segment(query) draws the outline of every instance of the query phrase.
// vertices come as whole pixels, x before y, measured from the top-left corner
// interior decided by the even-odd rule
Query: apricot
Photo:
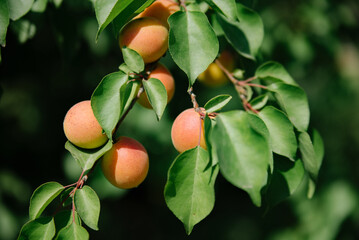
[[[87,100],[78,103],[71,107],[68,111],[65,117],[63,124],[64,132],[68,140],[75,145],[82,148],[90,149],[99,147],[104,144],[108,140],[107,136],[103,133],[102,128],[95,117],[91,107],[91,100]]]
[[[126,189],[137,187],[141,183],[143,182],[147,175],[149,167],[149,160],[147,152],[143,145],[137,141],[131,138],[122,136],[113,146],[111,150],[104,155],[102,159],[101,165],[104,175],[110,183],[119,188]]]
[[[216,63],[211,63],[205,71],[198,76],[198,80],[208,86],[213,87],[219,86],[224,84],[228,82],[228,79],[224,72],[221,69]],[[232,71],[233,71],[235,67],[234,56],[228,51],[223,51],[220,55],[218,59],[221,64],[227,69],[231,72]]]
[[[181,153],[189,149],[193,148],[197,146],[199,142],[199,136],[200,138],[200,146],[206,150],[206,144],[204,134],[204,121],[200,118],[200,114],[192,108],[184,111],[178,115],[174,122],[172,126],[171,133],[172,142],[177,151]]]
[[[147,17],[131,20],[121,31],[119,37],[119,44],[121,48],[125,46],[134,50],[138,52],[142,57],[145,63],[150,63],[155,61],[159,59],[167,51],[168,45],[168,31],[165,25],[155,18]]]
[[[171,100],[174,94],[175,89],[175,85],[173,76],[165,66],[159,63],[158,63],[156,68],[149,74],[148,78],[156,78],[160,80],[162,82],[166,89],[167,93],[167,103]],[[137,100],[141,105],[147,108],[152,109],[152,107],[148,99],[146,92],[144,92],[144,93],[139,96],[141,97]]]
[[[136,18],[145,17],[152,17],[160,20],[168,29],[169,27],[167,20],[169,16],[176,12],[180,10],[179,4],[171,0],[157,0],[153,3],[142,12],[138,15],[137,14]]]

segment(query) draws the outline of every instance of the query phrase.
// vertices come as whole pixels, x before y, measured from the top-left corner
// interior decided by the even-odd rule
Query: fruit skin
[[[128,189],[136,187],[143,182],[147,175],[149,167],[149,160],[147,152],[143,145],[137,141],[133,139],[128,137],[123,136],[113,145],[112,149],[103,156],[101,164],[102,170],[105,176],[110,183],[119,188]]]
[[[176,12],[180,10],[179,4],[171,0],[157,0],[153,3],[142,12],[138,15],[137,14],[136,18],[145,17],[152,17],[160,20],[168,29],[169,27],[167,20],[169,16]]]
[[[121,48],[125,46],[134,50],[138,52],[142,57],[145,63],[145,64],[153,62],[159,59],[167,51],[168,47],[168,31],[166,27],[158,20],[154,18],[149,17],[145,17],[132,20],[121,30],[119,37],[119,44]]]
[[[92,110],[90,100],[86,100],[76,104],[68,110],[63,123],[64,132],[68,140],[75,145],[82,148],[89,149],[96,148],[101,146],[107,142],[108,138],[103,132],[102,128],[95,117]]]
[[[228,82],[228,78],[216,63],[211,63],[205,71],[198,76],[198,80],[206,85],[210,87],[216,87],[224,84]],[[230,71],[230,72],[234,70],[235,64],[233,55],[228,51],[223,51],[219,57],[218,59],[223,66]]]
[[[158,79],[162,82],[166,89],[167,93],[167,103],[171,100],[174,94],[175,88],[175,84],[174,79],[172,75],[166,67],[160,63],[158,63],[157,67],[149,74],[148,79],[152,78],[156,78]],[[144,92],[144,93],[139,96],[141,97],[137,100],[141,105],[147,108],[152,109],[152,107],[148,99],[146,92]]]
[[[181,153],[187,150],[195,147],[198,145],[200,128],[201,126],[201,133],[200,146],[205,149],[207,149],[205,141],[204,132],[204,121],[200,118],[200,114],[191,108],[184,111],[178,115],[174,122],[172,126],[171,133],[172,142],[177,151]]]

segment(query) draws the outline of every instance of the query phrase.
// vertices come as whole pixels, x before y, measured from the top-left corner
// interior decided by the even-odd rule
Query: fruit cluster
[[[168,17],[180,9],[177,3],[170,0],[157,0],[123,27],[119,35],[119,45],[121,48],[126,47],[136,51],[142,57],[145,64],[151,64],[154,66],[147,76],[143,80],[154,78],[159,79],[164,86],[167,92],[167,103],[171,100],[174,94],[175,88],[174,78],[167,68],[157,61],[166,53],[168,46],[168,42],[169,26],[167,22]],[[126,189],[138,186],[145,178],[147,174],[149,166],[149,160],[147,152],[142,144],[131,138],[122,136],[116,141],[111,150],[104,155],[102,159],[102,170],[105,176],[114,186]],[[67,113],[64,120],[64,131],[67,138],[70,142],[80,148],[91,149],[100,147],[106,143],[108,139],[99,123],[93,113],[90,100],[76,103]],[[171,136],[173,144],[177,151],[181,153],[198,145],[206,149],[206,145],[204,135],[204,122],[201,116],[201,110],[197,111],[193,108],[184,111],[176,118],[173,124],[171,132]],[[204,73],[199,76],[199,80],[210,86],[217,86],[225,83],[228,80],[220,68],[213,62]],[[219,57],[219,61],[229,69],[233,69],[234,63],[233,56],[228,52],[224,51]],[[138,99],[138,103],[146,108],[152,108],[145,91]]]
[[[121,48],[125,46],[134,50],[140,54],[146,64],[152,63],[157,61],[166,53],[168,46],[168,27],[167,19],[170,15],[179,10],[178,4],[170,0],[158,0],[128,23],[121,31],[119,35],[119,44]],[[101,165],[103,173],[110,183],[117,187],[125,189],[136,187],[146,178],[149,167],[149,158],[146,150],[141,143],[129,137],[121,136],[116,141],[111,150],[106,153],[102,159]],[[78,103],[69,109],[65,117],[63,125],[65,134],[68,140],[73,144],[78,147],[86,149],[93,149],[101,147],[109,140],[96,118],[92,109],[90,100],[86,100]],[[160,80],[166,88],[167,94],[168,103],[174,95],[175,85],[173,77],[167,68],[162,63],[155,63],[155,66],[146,78],[155,78]],[[152,108],[145,92],[138,98],[138,103],[147,108]],[[175,140],[176,144],[183,145],[182,140]],[[178,150],[183,152],[183,146]],[[184,125],[183,121],[180,125]]]

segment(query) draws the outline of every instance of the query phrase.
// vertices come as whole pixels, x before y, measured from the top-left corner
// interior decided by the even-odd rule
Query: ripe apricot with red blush
[[[106,135],[103,132],[102,128],[95,117],[91,107],[91,100],[87,100],[78,103],[71,107],[67,113],[64,120],[63,125],[64,131],[67,138],[70,142],[79,147],[87,149],[90,149],[99,147],[106,143],[108,139]]]
[[[206,144],[204,134],[204,122],[201,118],[199,113],[192,108],[191,108],[184,111],[178,115],[174,122],[172,126],[171,133],[172,142],[177,151],[180,153],[195,147],[199,144],[202,148],[206,149]]]
[[[102,159],[101,166],[104,175],[109,182],[116,187],[124,189],[128,189],[136,187],[143,182],[147,175],[149,167],[149,158],[146,150],[141,143],[131,138],[122,136],[113,146],[111,150],[104,155]]]
[[[145,17],[143,18],[138,18],[130,21],[121,31],[119,37],[119,43],[121,48],[125,46],[134,50],[140,54],[146,64],[153,62],[157,60],[164,55],[168,48],[168,31],[165,25],[157,19],[149,17]]]

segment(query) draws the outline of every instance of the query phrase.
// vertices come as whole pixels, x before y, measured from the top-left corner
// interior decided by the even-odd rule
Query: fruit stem
[[[186,8],[185,0],[179,0],[179,6],[182,6],[187,13],[187,6]]]
[[[265,89],[267,89],[267,87],[259,84],[250,83],[246,83],[245,85],[250,86],[257,87]]]
[[[198,112],[200,116],[199,121],[199,135],[198,144],[196,145],[200,146],[202,129],[202,121],[204,118],[206,114],[206,113],[202,111],[202,110],[199,106],[198,102],[196,100],[196,96],[193,92],[193,87],[192,87],[187,90],[189,91],[187,91],[191,98],[191,100],[193,104],[193,108],[194,108],[196,112]]]

